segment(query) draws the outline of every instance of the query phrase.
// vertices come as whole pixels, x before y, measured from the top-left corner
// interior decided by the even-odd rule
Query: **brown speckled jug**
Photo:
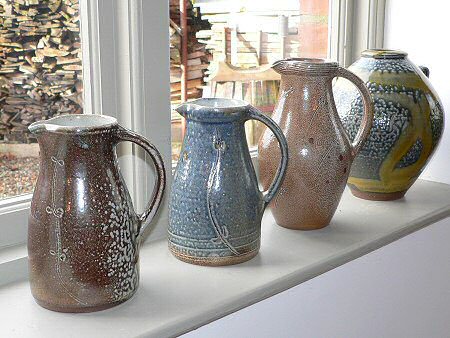
[[[142,233],[151,221],[161,202],[165,186],[165,175],[163,162],[158,150],[145,138],[123,128],[112,117],[95,115],[66,115],[34,123],[28,128],[37,136],[40,147],[40,171],[33,196],[29,221],[28,247],[30,283],[33,296],[40,305],[51,310],[65,312],[88,312],[106,309],[131,298],[137,289],[139,277],[138,264],[138,252]],[[143,147],[156,165],[156,186],[151,200],[142,216],[135,213],[128,190],[118,168],[115,146],[126,139]]]
[[[328,225],[336,210],[346,184],[352,162],[369,133],[373,116],[373,107],[368,90],[359,78],[336,63],[318,59],[301,59],[280,60],[273,65],[274,70],[281,74],[280,97],[272,119],[279,124],[288,142],[289,154],[289,163],[282,186],[270,206],[276,222],[286,228],[306,230],[319,229]],[[334,77],[343,77],[353,82],[361,93],[365,112],[361,126],[352,145],[336,111],[332,90],[332,81]],[[276,172],[279,161],[279,152],[278,145],[272,133],[266,129],[259,143],[259,165],[261,182],[264,188],[268,187]]]

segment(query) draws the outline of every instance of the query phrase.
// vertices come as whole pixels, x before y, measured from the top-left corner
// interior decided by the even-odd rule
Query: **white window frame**
[[[154,0],[150,1],[138,0],[80,0],[81,24],[81,36],[83,45],[84,113],[105,114],[116,117],[120,124],[139,133],[148,138],[160,151],[167,167],[171,168],[169,54],[168,16],[169,10],[168,0]],[[26,268],[17,271],[16,266],[26,267],[23,263],[26,258],[27,223],[31,199],[31,194],[0,200],[0,284],[10,280],[10,273],[18,274],[17,278],[26,277]],[[142,150],[129,144],[124,144],[120,148],[122,173],[129,184],[129,188],[138,209],[142,209],[151,195],[154,181],[153,165],[148,163]],[[167,205],[165,201],[159,212],[152,238],[165,236],[164,226],[168,219]],[[18,253],[12,258],[10,252]]]
[[[384,24],[385,18],[386,0],[370,0],[366,1],[354,0],[330,0],[329,30],[331,33],[329,36],[329,46],[328,51],[330,59],[337,60],[342,66],[347,67],[360,57],[360,53],[366,49],[379,48],[383,48],[384,40]]]
[[[168,14],[169,5],[167,0],[79,0],[81,15],[81,34],[83,46],[84,108],[85,113],[104,114],[115,116],[122,125],[139,133],[150,139],[160,151],[164,159],[168,173],[171,167],[171,121],[170,106]],[[367,48],[381,47],[383,43],[384,15],[385,0],[360,1],[356,0],[330,0],[330,20],[329,57],[338,61],[346,67],[358,56],[360,51]],[[15,274],[15,278],[26,278],[26,250],[27,224],[31,195],[24,195],[0,201],[0,285],[12,279],[11,274]],[[122,155],[121,168],[138,209],[141,209],[151,194],[154,176],[151,170],[152,166],[142,159],[146,157],[141,149],[127,144],[119,149]],[[168,219],[167,194],[152,233],[152,240],[165,237]],[[5,256],[11,257],[11,252],[20,252],[12,258],[4,259]],[[257,151],[252,151],[253,158],[257,155]],[[170,189],[170,178],[166,193]]]

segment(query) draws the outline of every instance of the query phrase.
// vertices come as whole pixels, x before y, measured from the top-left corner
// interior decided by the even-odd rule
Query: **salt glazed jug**
[[[352,162],[369,133],[373,116],[373,107],[368,90],[357,76],[341,67],[337,63],[320,59],[297,58],[277,61],[273,66],[274,70],[281,74],[280,95],[273,117],[274,121],[279,124],[285,135],[289,146],[289,162],[285,178],[278,194],[271,203],[271,209],[277,224],[286,228],[308,230],[323,228],[329,224],[335,212],[345,187]],[[362,118],[362,123],[353,143],[350,142],[337,113],[332,92],[332,81],[334,77],[343,77],[349,79],[362,94],[365,115]],[[260,178],[263,188],[268,187],[278,164],[277,146],[270,131],[266,130],[261,137],[259,145],[259,160]]]
[[[40,148],[40,171],[32,199],[28,238],[29,268],[31,291],[38,304],[51,310],[63,312],[88,312],[106,309],[129,299],[136,291],[139,279],[138,254],[142,234],[153,218],[161,202],[166,180],[163,161],[158,151],[147,139],[120,126],[113,117],[99,115],[63,115],[44,121],[34,122],[28,129],[37,136]],[[115,148],[118,143],[127,140],[142,146],[156,165],[156,183],[152,197],[143,214],[137,214],[134,210],[130,196],[119,169]]]
[[[188,122],[180,156],[173,180],[169,205],[169,247],[174,256],[183,261],[190,263],[209,266],[236,264],[250,259],[257,254],[260,246],[261,221],[264,210],[276,193],[282,181],[287,163],[287,148],[286,141],[279,127],[270,119],[245,102],[240,100],[211,98],[195,100],[181,105],[176,109]],[[251,119],[261,121],[271,129],[281,146],[281,160],[266,192],[260,192],[247,144],[244,126],[244,122]]]
[[[395,200],[403,197],[422,172],[438,145],[444,131],[444,114],[443,105],[428,79],[428,68],[415,66],[403,51],[393,50],[373,49],[364,51],[361,56],[349,69],[360,77],[366,84],[375,106],[375,115],[370,135],[352,165],[348,184],[353,194],[361,198],[372,200]],[[354,137],[359,126],[362,114],[361,99],[356,90],[343,81],[338,80],[334,88],[336,103],[344,125],[350,136]]]

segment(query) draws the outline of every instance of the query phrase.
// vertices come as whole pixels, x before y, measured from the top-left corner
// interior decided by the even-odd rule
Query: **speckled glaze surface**
[[[279,225],[287,228],[305,230],[319,229],[328,225],[334,214],[343,193],[353,159],[368,134],[373,114],[373,109],[369,94],[362,81],[353,74],[338,66],[337,63],[319,59],[282,59],[272,66],[281,76],[280,97],[273,116],[274,121],[278,123],[286,137],[289,148],[289,164],[281,189],[270,205],[275,219]],[[350,143],[337,113],[333,98],[332,81],[336,76],[345,77],[354,83],[365,99],[365,110],[364,121],[353,144]],[[266,130],[259,143],[259,160],[260,178],[263,188],[267,187],[275,172],[278,159],[278,147],[270,131]]]
[[[40,148],[40,171],[33,196],[29,221],[28,244],[30,284],[33,296],[40,305],[51,310],[65,312],[88,312],[106,309],[129,299],[136,291],[139,279],[138,254],[141,234],[152,219],[161,201],[165,185],[165,176],[163,162],[156,148],[146,139],[119,126],[114,118],[95,115],[67,115],[32,124],[28,129],[37,135]],[[130,196],[118,167],[115,145],[124,139],[137,143],[146,150],[155,163],[157,180],[153,196],[144,213],[139,216],[134,210]]]
[[[418,177],[438,144],[444,130],[444,114],[441,102],[426,76],[428,69],[424,67],[420,69],[409,60],[405,52],[389,50],[367,50],[349,69],[363,80],[369,90],[375,106],[375,116],[372,129],[368,139],[353,163],[348,183],[354,195],[362,198],[376,200],[391,200],[401,198]],[[353,138],[360,124],[362,113],[361,99],[357,92],[344,81],[338,80],[334,88],[336,101],[343,123],[351,138]]]
[[[265,207],[277,191],[284,175],[287,162],[287,145],[280,129],[274,122],[243,101],[227,99],[200,99],[178,106],[177,111],[187,119],[187,129],[172,185],[169,207],[169,247],[174,256],[185,262],[202,265],[226,265],[239,263],[252,258],[257,254],[260,246],[260,233],[261,220]],[[250,119],[256,119],[268,125],[278,138],[283,153],[277,173],[272,176],[273,183],[265,193],[260,192],[245,137],[244,122]]]

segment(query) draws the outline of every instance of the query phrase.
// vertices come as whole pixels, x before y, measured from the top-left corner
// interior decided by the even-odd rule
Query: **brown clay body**
[[[143,229],[149,224],[161,201],[165,183],[163,162],[158,152],[146,139],[119,126],[113,118],[91,115],[70,115],[35,123],[29,129],[37,135],[40,146],[40,171],[33,196],[29,221],[28,244],[30,283],[33,296],[40,305],[51,310],[66,312],[90,312],[109,308],[132,297],[138,287],[139,277],[138,256],[140,240]],[[157,168],[157,184],[154,195],[143,215],[136,214],[128,191],[118,167],[115,146],[125,139],[142,145],[154,161]]]
[[[335,63],[317,59],[289,59],[276,62],[273,67],[281,76],[280,97],[273,116],[274,121],[279,124],[288,142],[289,154],[288,168],[281,188],[270,206],[277,224],[286,228],[306,230],[319,229],[329,224],[339,203],[348,178],[352,161],[368,134],[373,115],[373,109],[368,92],[361,80]],[[353,82],[361,92],[364,99],[365,114],[361,128],[353,144],[349,140],[337,113],[332,92],[332,79],[337,76],[343,76]],[[266,130],[259,143],[259,166],[261,183],[265,189],[275,174],[279,160],[278,145],[270,131]]]

